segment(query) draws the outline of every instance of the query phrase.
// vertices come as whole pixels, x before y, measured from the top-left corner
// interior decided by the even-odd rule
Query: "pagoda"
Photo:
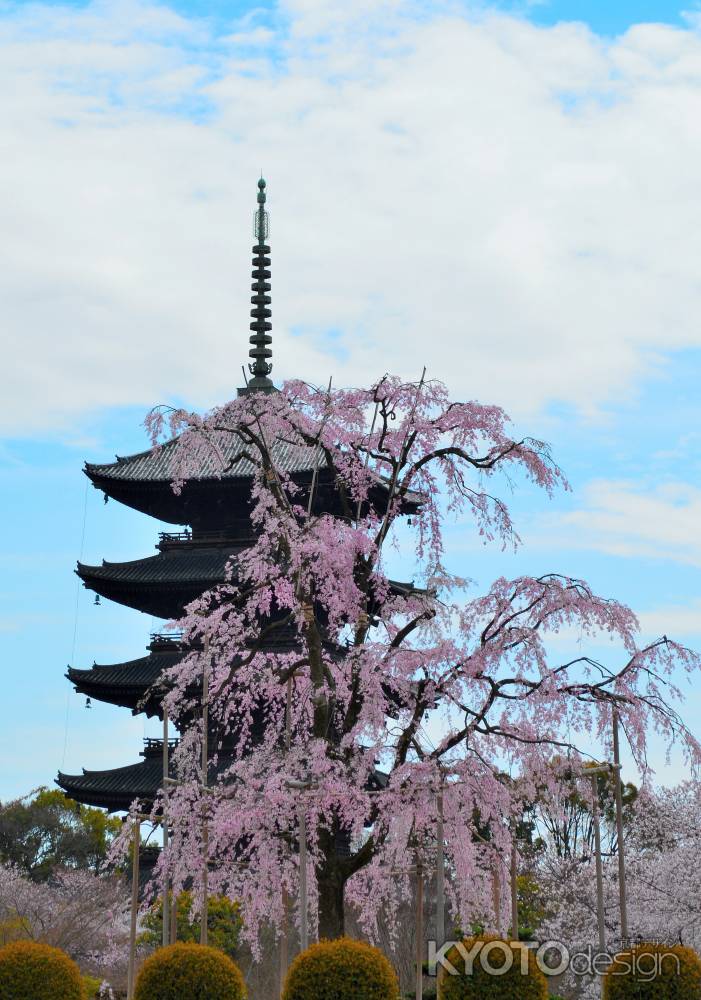
[[[195,476],[190,476],[178,494],[172,488],[177,437],[163,446],[104,464],[86,464],[84,471],[94,486],[108,497],[178,528],[159,535],[156,554],[128,562],[104,562],[95,566],[78,563],[77,573],[86,588],[105,598],[158,618],[173,620],[180,618],[191,601],[225,581],[227,566],[256,539],[250,518],[250,500],[255,466],[243,455],[244,445],[233,434],[225,447],[223,470],[205,457]],[[68,668],[67,676],[78,692],[95,701],[108,702],[151,717],[164,718],[162,675],[185,655],[186,649],[177,634],[153,634],[145,655],[119,664],[94,664],[88,669]],[[163,740],[146,739],[140,761],[110,770],[84,770],[81,775],[58,774],[57,783],[73,800],[113,812],[127,811],[136,798],[149,811],[170,768],[166,721]],[[270,254],[265,180],[259,179],[253,253],[249,379],[238,395],[276,392],[272,379]],[[339,496],[332,474],[314,449],[276,440],[272,445],[274,463],[305,492],[316,479],[314,510],[342,514]],[[295,636],[274,633],[265,643],[267,648],[289,649]],[[387,485],[378,478],[368,502],[387,503]],[[421,498],[410,496],[404,500],[403,512],[409,514],[417,508]],[[226,742],[219,741],[218,767],[226,766]],[[393,583],[393,590],[405,592],[412,589],[412,584]],[[371,784],[383,781],[378,771],[369,777]]]

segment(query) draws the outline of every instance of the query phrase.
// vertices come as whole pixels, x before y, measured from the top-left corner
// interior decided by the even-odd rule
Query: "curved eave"
[[[249,516],[251,483],[256,471],[248,462],[242,470],[191,477],[177,495],[172,488],[173,473],[158,465],[151,452],[144,452],[107,464],[85,463],[84,471],[95,487],[112,499],[171,524],[214,524],[222,522],[224,510],[227,517],[246,520]],[[339,515],[343,514],[337,491],[329,470],[322,464],[318,471],[319,502],[321,507]],[[313,474],[313,464],[306,467],[284,460],[278,464],[303,490]],[[387,501],[388,484],[380,478],[370,492],[370,504],[378,510],[383,510]],[[417,513],[425,499],[420,494],[409,490],[402,501],[401,513],[408,516]],[[148,473],[149,462],[154,466],[154,473]]]
[[[150,449],[124,457],[117,456],[116,461],[109,463],[85,463],[84,471],[92,480],[96,478],[114,482],[170,483],[175,477],[177,465],[172,454],[176,447],[179,438],[173,438],[159,447]],[[199,472],[189,478],[189,482],[201,483],[248,482],[259,470],[245,455],[247,447],[243,441],[232,435],[222,443],[223,468],[213,457],[205,456]],[[310,447],[297,445],[277,438],[272,444],[273,457],[279,469],[291,475],[312,473],[316,466],[323,466],[325,462],[323,455]]]
[[[65,675],[73,684],[77,692],[94,700],[128,708],[135,714],[143,711],[148,716],[161,716],[160,706],[162,694],[156,686],[163,671],[176,664],[182,654],[176,652],[148,656],[120,664],[108,665],[95,665],[90,669],[78,669],[69,667]]]
[[[109,812],[127,811],[133,802],[138,799],[146,811],[150,811],[162,784],[162,762],[160,756],[150,756],[135,764],[120,768],[98,771],[83,770],[82,775],[69,775],[59,771],[55,782],[71,799],[85,805],[104,808]],[[388,784],[388,775],[376,769],[369,777],[366,786],[369,791],[383,790]],[[225,768],[226,760],[220,760],[219,768]]]
[[[227,565],[240,549],[230,546],[223,548],[186,548],[165,552],[139,560],[121,563],[104,562],[100,567],[78,563],[76,572],[87,588],[106,598],[151,615],[162,618],[178,618],[183,614],[185,606],[206,591],[225,581]]]
[[[152,757],[132,765],[114,769],[98,771],[91,771],[84,769],[82,775],[70,775],[59,771],[55,783],[73,800],[89,806],[104,808],[109,812],[127,811],[134,800],[138,799],[145,810],[150,810],[162,783],[162,763],[160,759]]]
[[[200,585],[191,583],[131,583],[93,575],[90,571],[93,567],[81,567],[77,572],[86,587],[102,597],[154,617],[166,620],[173,620],[182,617],[185,607],[208,589],[216,585],[217,581]]]

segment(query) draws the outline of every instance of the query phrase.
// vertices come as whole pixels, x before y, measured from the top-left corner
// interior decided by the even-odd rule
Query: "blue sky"
[[[630,26],[646,22],[659,22],[680,26],[686,23],[683,12],[694,9],[696,5],[692,3],[686,4],[670,3],[663,0],[617,0],[611,3],[582,0],[564,0],[552,2],[545,1],[520,7],[504,4],[505,9],[520,10],[536,24],[550,25],[562,21],[580,21],[590,26],[593,31],[602,35],[615,35],[626,31]]]
[[[204,407],[225,399],[238,386],[246,348],[250,226],[260,165],[269,179],[276,376],[355,384],[388,369],[414,378],[424,364],[459,396],[504,404],[519,431],[547,438],[575,488],[549,502],[517,483],[511,501],[525,545],[516,556],[479,546],[464,525],[450,528],[450,564],[483,587],[499,573],[560,571],[586,577],[596,589],[629,603],[640,615],[645,637],[668,633],[701,649],[701,487],[699,282],[701,141],[701,40],[694,16],[665,3],[449,6],[291,1],[278,5],[102,3],[0,5],[0,93],[13,96],[0,106],[0,211],[5,237],[0,270],[0,321],[5,359],[0,432],[0,503],[5,527],[0,638],[5,696],[0,799],[52,781],[57,769],[116,766],[135,760],[143,735],[157,735],[158,725],[106,706],[85,707],[62,676],[67,663],[113,662],[141,655],[156,621],[105,602],[96,608],[73,574],[75,560],[128,559],[152,553],[160,526],[87,490],[81,463],[142,449],[141,419],[150,405],[166,401]],[[667,768],[655,743],[652,756],[666,782],[685,774],[678,758]],[[688,691],[686,716],[699,720],[699,689]]]
[[[505,12],[521,15],[536,24],[551,25],[560,22],[581,22],[586,24],[595,32],[601,35],[617,35],[627,30],[630,26],[646,22],[657,22],[681,26],[688,23],[684,13],[698,9],[698,4],[691,2],[683,4],[666,2],[666,0],[618,0],[614,3],[598,2],[583,0],[527,0],[523,2],[504,0],[492,6]],[[233,18],[240,17],[251,11],[274,11],[275,5],[269,0],[254,4],[229,0],[176,0],[167,6],[186,16],[210,19],[222,27]],[[85,0],[51,0],[52,6],[74,6],[83,8],[89,5]]]

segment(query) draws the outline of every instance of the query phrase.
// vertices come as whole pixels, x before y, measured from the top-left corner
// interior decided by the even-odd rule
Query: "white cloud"
[[[579,509],[559,516],[551,522],[550,543],[579,548],[593,549],[618,556],[645,557],[701,566],[701,540],[697,528],[701,520],[701,489],[686,483],[670,482],[648,487],[644,484],[621,481],[598,480],[588,484],[582,492],[582,505]],[[538,544],[543,544],[546,538],[541,534]]]
[[[502,401],[520,416],[565,399],[587,414],[607,399],[634,391],[637,380],[667,351],[699,344],[701,221],[701,38],[695,31],[641,25],[610,45],[573,23],[542,30],[514,17],[442,13],[394,2],[351,4],[286,0],[268,23],[248,17],[217,38],[204,21],[187,20],[162,6],[100,1],[80,10],[24,4],[0,20],[0,217],[4,236],[0,260],[0,330],[4,363],[2,430],[8,433],[75,425],[97,406],[181,398],[199,406],[226,397],[240,382],[248,332],[248,252],[257,170],[268,174],[272,231],[275,374],[350,383],[390,370],[415,377],[425,363],[457,393]]]
[[[698,638],[701,633],[701,598],[698,598],[686,605],[674,605],[642,612],[638,614],[642,632],[646,639],[653,639],[664,634],[678,640],[687,641],[691,636],[698,645]]]

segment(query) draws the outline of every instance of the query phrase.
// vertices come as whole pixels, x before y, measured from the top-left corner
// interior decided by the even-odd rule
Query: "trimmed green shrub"
[[[136,981],[135,1000],[218,1000],[245,1000],[246,994],[245,982],[238,966],[226,955],[218,949],[191,943],[178,943],[158,950],[143,963]]]
[[[672,946],[650,943],[640,943],[618,954],[606,972],[604,979],[604,1000],[667,1000],[701,1000],[701,960],[693,949],[680,946]]]
[[[83,984],[79,968],[63,951],[48,945],[30,941],[16,941],[0,948],[0,1000],[84,1000]]]
[[[464,955],[455,947],[449,950],[446,957],[458,974],[452,975],[448,969],[440,967],[438,977],[438,1000],[548,1000],[547,978],[538,967],[534,953],[525,947],[520,947],[495,936],[481,935],[473,938],[466,938],[462,943],[468,956],[479,946],[471,961],[466,963]]]
[[[312,945],[295,959],[287,973],[282,1000],[399,1000],[399,987],[397,977],[389,961],[379,949],[365,943],[348,938],[343,938],[331,941],[323,941]]]

